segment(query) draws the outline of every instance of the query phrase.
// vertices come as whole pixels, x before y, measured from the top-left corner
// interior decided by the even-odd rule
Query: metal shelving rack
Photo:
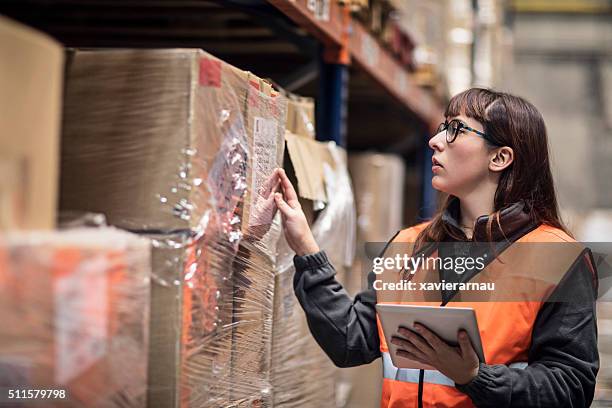
[[[419,87],[412,75],[408,72],[390,55],[359,21],[352,19],[347,5],[342,5],[334,1],[329,1],[327,10],[316,10],[316,3],[308,0],[267,0],[322,43],[323,49],[320,65],[320,86],[317,110],[317,137],[322,140],[333,140],[342,146],[346,146],[346,113],[348,73],[347,67],[352,61],[397,101],[418,116],[426,125],[427,133],[425,137],[437,126],[443,115],[441,104],[427,91]],[[420,206],[422,218],[427,218],[433,215],[437,195],[429,181],[432,177],[429,162],[431,158],[431,151],[425,145],[421,154],[422,170],[422,182]]]
[[[333,0],[327,3],[328,8],[322,11],[310,6],[313,2],[306,0],[267,0],[273,5],[319,40],[324,48],[322,65],[323,79],[334,83],[322,85],[324,111],[335,115],[344,109],[335,105],[343,103],[342,83],[346,82],[346,67],[353,61],[391,96],[422,119],[430,129],[437,125],[442,115],[440,103],[433,96],[418,85],[411,74],[404,69],[380,44],[359,21],[352,19],[348,7]],[[343,128],[342,124],[333,125],[328,122],[341,121],[341,117],[322,117],[317,118],[325,124],[322,134],[343,144],[344,135],[338,134]]]
[[[391,109],[394,116],[382,116],[383,127],[371,126],[372,130],[364,131],[361,121],[357,128],[359,149],[364,147],[411,156],[419,151],[423,186],[429,183],[427,172],[426,136],[439,122],[442,115],[441,103],[432,92],[419,84],[413,75],[405,69],[361,22],[353,18],[348,7],[335,0],[322,1],[304,0],[6,0],[0,3],[0,12],[50,34],[71,47],[194,47],[203,48],[239,67],[268,75],[296,83],[318,76],[318,89],[309,89],[310,94],[317,94],[317,137],[321,140],[333,140],[343,147],[348,147],[347,132],[347,115],[349,100],[349,81],[352,94],[351,103],[358,101],[361,112],[384,115]],[[431,208],[436,195],[424,187],[420,208]],[[415,136],[414,125],[420,130]]]

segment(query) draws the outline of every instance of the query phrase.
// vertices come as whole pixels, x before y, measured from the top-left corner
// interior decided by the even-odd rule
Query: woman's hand
[[[320,250],[312,234],[304,213],[301,208],[296,192],[283,169],[277,169],[276,171],[279,177],[283,193],[275,193],[274,197],[277,205],[281,213],[283,224],[284,233],[287,241],[292,250],[299,256],[316,253]]]
[[[479,364],[479,359],[472,345],[466,332],[462,330],[457,334],[459,347],[450,346],[435,334],[422,325],[415,323],[414,329],[418,334],[400,326],[398,333],[407,340],[394,336],[390,342],[398,346],[397,355],[403,357],[408,358],[433,367],[460,385],[469,383],[478,374]]]

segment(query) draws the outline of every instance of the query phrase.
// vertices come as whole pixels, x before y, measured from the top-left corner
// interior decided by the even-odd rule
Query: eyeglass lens
[[[448,143],[454,142],[462,126],[461,122],[457,120],[452,120],[449,122],[444,122],[439,125],[435,133],[438,134],[441,132],[446,131],[446,139]]]

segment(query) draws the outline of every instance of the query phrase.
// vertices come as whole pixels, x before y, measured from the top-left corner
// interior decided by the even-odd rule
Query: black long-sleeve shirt
[[[595,309],[596,288],[592,271],[584,260],[576,263],[557,287],[551,298],[566,301],[548,302],[543,304],[538,314],[533,329],[527,369],[516,369],[503,365],[493,365],[481,364],[477,375],[469,384],[455,386],[470,397],[477,407],[587,407],[592,402],[599,363],[597,347],[597,331]],[[368,363],[381,356],[375,309],[376,295],[372,285],[375,275],[371,272],[368,277],[369,287],[352,299],[335,278],[335,270],[324,252],[293,258],[296,269],[294,280],[295,293],[306,314],[310,331],[318,343],[334,363],[340,367],[350,367]],[[573,301],[568,303],[564,293],[571,293]]]

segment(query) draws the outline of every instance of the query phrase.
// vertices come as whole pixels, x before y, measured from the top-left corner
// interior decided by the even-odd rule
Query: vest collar
[[[494,242],[505,240],[514,241],[524,233],[536,227],[538,225],[529,215],[525,201],[521,200],[503,208],[500,212],[500,227],[494,219],[492,223],[492,237]],[[442,215],[442,221],[448,225],[456,229],[460,235],[465,236],[459,222],[460,216],[460,210],[459,199],[455,197],[451,201],[448,207]],[[479,242],[487,241],[487,225],[490,215],[483,215],[478,217],[475,223],[472,240]]]

